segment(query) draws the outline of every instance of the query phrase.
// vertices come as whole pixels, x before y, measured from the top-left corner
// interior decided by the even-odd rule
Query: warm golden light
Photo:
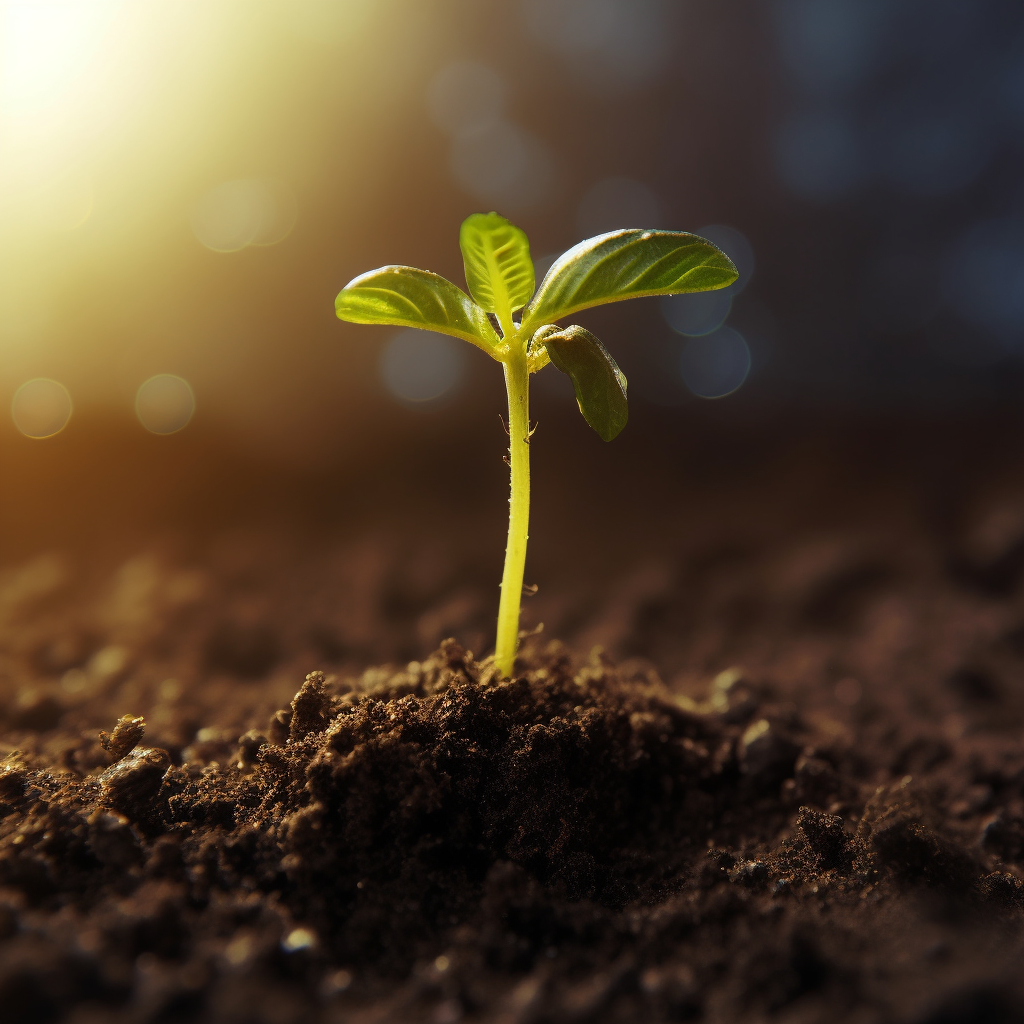
[[[81,162],[100,137],[137,98],[146,73],[145,54],[152,49],[152,40],[145,39],[145,24],[124,0],[0,0],[0,145],[3,155],[3,202],[22,207],[31,223],[35,203],[19,203],[23,191],[78,196],[92,190]],[[60,227],[74,227],[84,216],[60,218]],[[69,204],[79,210],[92,205],[78,200]]]
[[[102,60],[116,26],[115,19],[124,0],[6,0],[3,6],[3,87],[6,115],[21,122],[52,113],[74,95],[83,96],[82,84],[92,67]]]
[[[82,410],[132,420],[132,400],[140,382],[172,365],[202,394],[204,411],[242,434],[288,439],[319,410],[357,411],[357,404],[336,401],[340,392],[359,390],[355,376],[324,373],[323,328],[346,252],[365,249],[365,234],[381,220],[370,212],[390,205],[410,125],[424,122],[424,90],[445,60],[436,56],[426,6],[407,0],[0,0],[0,397],[9,402],[22,381],[46,377],[64,381]],[[355,353],[372,373],[375,352]]]

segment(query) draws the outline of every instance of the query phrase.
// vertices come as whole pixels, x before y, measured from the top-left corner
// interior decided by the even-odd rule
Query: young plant
[[[530,494],[529,456],[532,431],[529,418],[529,376],[551,363],[571,378],[580,410],[588,424],[607,442],[617,436],[627,422],[626,378],[601,342],[582,326],[558,327],[556,322],[589,307],[630,298],[725,288],[737,278],[736,268],[728,257],[708,241],[687,232],[634,229],[616,230],[581,242],[556,260],[537,289],[526,233],[495,213],[471,215],[462,223],[459,239],[470,296],[449,281],[431,272],[403,266],[387,266],[355,277],[336,297],[336,315],[347,322],[412,327],[448,334],[473,344],[502,364],[508,396],[511,491],[509,525],[498,618],[495,661],[503,675],[511,676],[519,637],[519,619],[527,543]]]

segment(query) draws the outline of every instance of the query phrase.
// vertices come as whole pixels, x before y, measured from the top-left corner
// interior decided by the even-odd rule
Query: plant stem
[[[511,496],[508,535],[499,609],[495,658],[497,666],[504,676],[511,676],[518,643],[519,619],[527,545],[530,495],[529,452],[529,374],[525,346],[512,334],[509,354],[504,366],[509,414]]]

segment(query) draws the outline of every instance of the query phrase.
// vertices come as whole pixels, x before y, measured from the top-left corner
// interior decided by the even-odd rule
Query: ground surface
[[[478,513],[491,498],[435,467],[339,534],[322,530],[306,506],[344,502],[309,489],[272,521],[173,533],[118,529],[91,548],[77,537],[9,555],[0,585],[0,1004],[5,1022],[561,1021],[860,1022],[951,1024],[1024,1020],[1024,740],[1024,497],[1005,425],[945,428],[789,430],[760,447],[749,442],[663,451],[610,483],[585,464],[573,487],[538,490],[531,568],[541,591],[526,607],[529,637],[513,681],[500,681],[485,657],[495,602],[494,522]]]

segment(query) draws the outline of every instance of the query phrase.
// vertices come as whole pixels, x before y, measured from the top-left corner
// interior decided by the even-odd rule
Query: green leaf
[[[494,212],[487,214],[473,214],[461,224],[459,239],[464,261],[465,274],[470,293],[479,305],[488,312],[495,313],[502,322],[509,323],[512,314],[527,304],[535,291],[535,274],[526,234],[503,217]]]
[[[522,327],[529,330],[592,306],[631,298],[718,289],[730,285],[738,276],[736,268],[730,259],[709,241],[687,232],[657,230],[623,229],[583,241],[561,256],[551,267],[522,318]]]
[[[580,410],[588,424],[606,441],[613,440],[625,426],[628,418],[626,378],[598,338],[582,327],[573,325],[561,330],[556,327],[543,327],[534,337],[533,344],[545,344],[553,365],[571,378]]]
[[[403,266],[387,266],[356,277],[343,288],[336,298],[336,314],[341,319],[352,323],[394,325],[426,329],[448,334],[470,342],[490,353],[499,341],[486,313],[459,288],[447,280],[430,272]]]

